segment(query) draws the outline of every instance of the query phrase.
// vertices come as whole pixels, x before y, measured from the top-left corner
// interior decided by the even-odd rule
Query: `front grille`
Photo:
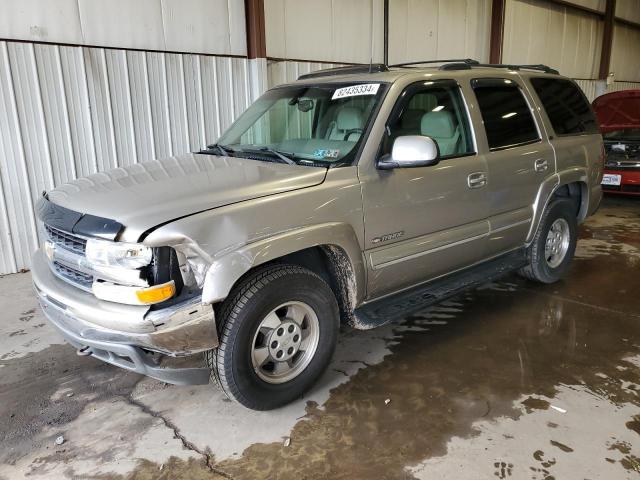
[[[54,228],[48,225],[44,225],[49,238],[55,245],[70,251],[84,256],[86,249],[86,240],[80,237],[74,235]]]
[[[57,262],[53,262],[53,266],[57,274],[72,283],[84,289],[90,290],[92,286],[93,282],[93,276],[79,271],[69,267],[61,264]]]

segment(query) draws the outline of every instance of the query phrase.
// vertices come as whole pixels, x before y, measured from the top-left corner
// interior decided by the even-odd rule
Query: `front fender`
[[[243,275],[253,268],[265,263],[308,248],[320,246],[334,246],[343,250],[349,259],[351,265],[353,277],[352,282],[355,291],[354,300],[356,305],[360,303],[365,296],[366,272],[362,252],[355,233],[351,225],[343,223],[325,223],[291,230],[239,247],[233,251],[213,260],[205,276],[202,297],[203,303],[214,303],[225,299],[229,294],[232,288]]]

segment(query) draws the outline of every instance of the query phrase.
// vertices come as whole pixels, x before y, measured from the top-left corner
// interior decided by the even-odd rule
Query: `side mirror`
[[[379,159],[377,166],[379,169],[386,170],[398,168],[411,168],[435,165],[439,162],[439,149],[437,144],[431,137],[416,135],[410,135],[397,137],[393,144],[391,155],[386,155]]]

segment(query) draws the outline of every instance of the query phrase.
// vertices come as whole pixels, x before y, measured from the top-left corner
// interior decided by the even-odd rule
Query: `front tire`
[[[251,409],[258,410],[269,410],[286,404],[298,398],[312,386],[328,365],[335,348],[339,327],[339,311],[336,299],[331,289],[319,276],[304,268],[292,265],[273,265],[259,268],[236,286],[220,308],[220,336],[218,348],[207,352],[206,358],[215,380],[228,397]]]
[[[527,251],[528,264],[518,272],[527,279],[541,283],[550,284],[558,281],[567,271],[573,258],[577,242],[577,224],[575,203],[569,199],[558,198],[548,205],[543,215],[537,232]]]

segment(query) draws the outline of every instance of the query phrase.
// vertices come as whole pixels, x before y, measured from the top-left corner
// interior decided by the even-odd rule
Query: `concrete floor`
[[[175,387],[123,371],[90,358],[81,358],[51,330],[35,304],[28,273],[0,277],[0,478],[201,479],[208,478],[269,479],[508,479],[623,479],[640,477],[640,199],[606,199],[599,213],[582,227],[577,258],[567,279],[553,286],[536,285],[512,276],[412,316],[401,323],[369,331],[344,330],[333,363],[315,389],[297,403],[273,412],[254,413],[224,399],[213,387]],[[62,446],[54,443],[60,434],[66,439]]]

